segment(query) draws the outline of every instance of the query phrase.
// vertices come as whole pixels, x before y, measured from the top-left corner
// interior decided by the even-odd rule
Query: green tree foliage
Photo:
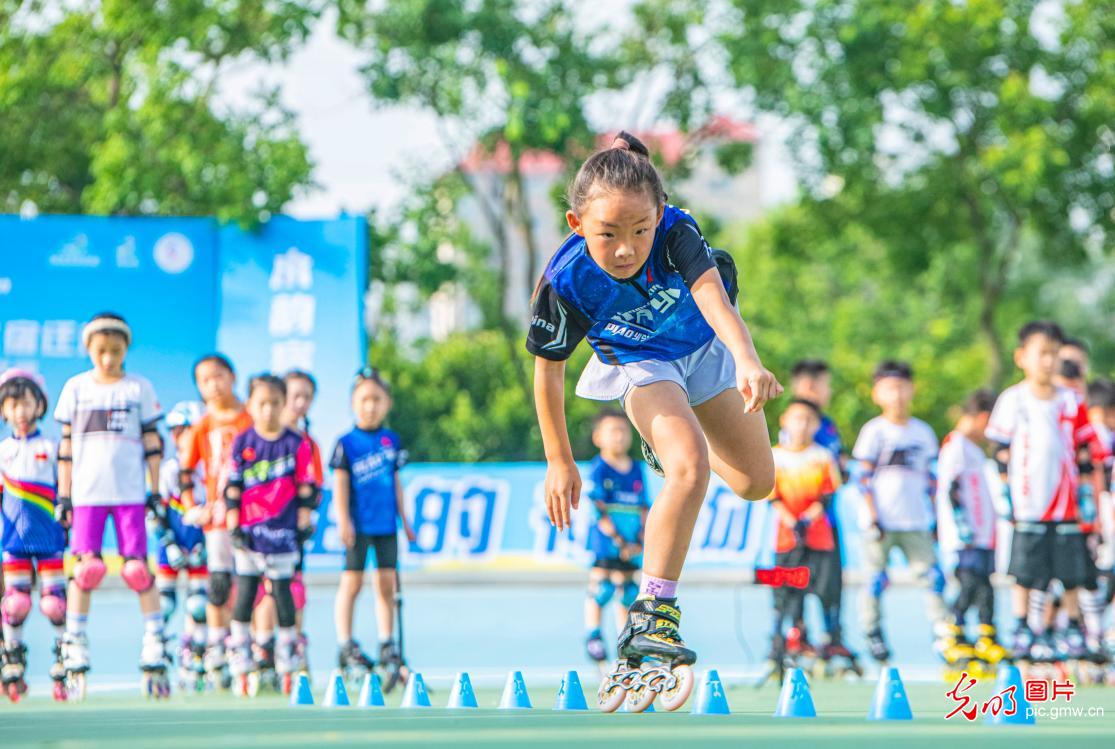
[[[30,201],[41,211],[128,215],[147,214],[210,214],[249,225],[279,210],[298,188],[310,185],[311,163],[289,112],[282,107],[275,91],[260,91],[247,111],[227,111],[215,101],[219,78],[231,65],[253,60],[275,61],[287,57],[307,36],[322,3],[287,0],[170,0],[158,3],[94,0],[61,4],[0,0],[0,208],[14,212]]]
[[[816,215],[835,228],[861,223],[886,246],[885,261],[911,289],[941,264],[961,287],[950,303],[972,308],[987,352],[989,381],[1000,383],[1005,375],[1007,328],[999,313],[1009,300],[1024,248],[1028,243],[1045,266],[1062,270],[1111,251],[1115,203],[1113,156],[1115,109],[1114,13],[1108,0],[1050,3],[1033,0],[970,0],[966,2],[862,0],[730,0],[735,20],[717,31],[735,80],[753,91],[757,108],[784,117],[796,127],[793,144]],[[822,198],[840,188],[844,199],[837,204]],[[902,307],[879,311],[891,319],[903,317]]]

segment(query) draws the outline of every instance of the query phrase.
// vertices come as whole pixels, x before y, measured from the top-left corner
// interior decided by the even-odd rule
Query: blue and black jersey
[[[690,288],[705,272],[717,266],[695,220],[682,210],[667,204],[654,236],[652,248],[645,265],[631,278],[619,279],[607,274],[590,256],[584,238],[576,234],[570,235],[549,262],[534,294],[531,325],[527,336],[527,349],[535,355],[558,362],[569,358],[581,340],[586,337],[601,361],[613,365],[645,360],[674,361],[696,351],[715,336],[690,294]]]

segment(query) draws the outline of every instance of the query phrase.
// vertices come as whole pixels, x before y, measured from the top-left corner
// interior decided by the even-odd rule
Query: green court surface
[[[215,749],[227,747],[437,746],[442,747],[676,747],[807,746],[841,747],[890,746],[906,749],[918,747],[1007,746],[1022,747],[1045,746],[1078,749],[1115,746],[1115,688],[1079,688],[1068,706],[1081,714],[1039,719],[1036,726],[989,726],[957,717],[946,722],[943,717],[955,704],[944,696],[949,687],[943,684],[908,684],[907,689],[915,715],[914,722],[866,722],[865,717],[873,691],[872,683],[824,683],[812,687],[818,719],[776,719],[770,716],[777,698],[777,688],[734,686],[728,692],[732,716],[706,716],[659,713],[639,715],[552,711],[554,688],[528,684],[536,709],[515,711],[423,709],[291,707],[275,695],[246,701],[223,695],[179,697],[161,705],[122,695],[91,695],[86,704],[57,705],[42,697],[0,705],[0,739],[4,746],[21,747]],[[499,695],[495,690],[477,690],[480,705],[496,705]],[[977,702],[990,696],[991,684],[981,684],[970,691]],[[444,704],[446,693],[442,689],[431,696],[435,705]],[[389,697],[389,704],[398,704],[399,692]]]

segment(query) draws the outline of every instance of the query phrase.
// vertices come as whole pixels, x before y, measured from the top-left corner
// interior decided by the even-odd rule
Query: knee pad
[[[209,587],[209,601],[216,606],[221,607],[227,604],[230,596],[232,582],[230,572],[216,571],[210,574]]]
[[[154,583],[154,578],[145,560],[130,558],[125,560],[121,572],[121,576],[127,586],[132,590],[138,593],[144,592],[150,589]]]
[[[876,573],[872,578],[870,584],[871,595],[876,598],[879,598],[889,585],[889,578],[886,571],[883,570]]]
[[[598,606],[603,607],[611,600],[615,593],[615,586],[610,579],[605,578],[601,580],[592,582],[589,588],[589,595]]]
[[[67,606],[64,594],[44,593],[40,595],[39,605],[41,613],[48,618],[52,625],[57,626],[63,625],[65,621]]]
[[[98,555],[78,561],[74,568],[73,579],[78,588],[87,592],[93,591],[100,585],[104,578],[107,570],[103,560]]]
[[[14,627],[22,626],[31,609],[32,603],[31,596],[27,591],[13,588],[4,593],[0,606],[4,623]]]
[[[187,613],[195,623],[201,624],[206,622],[207,607],[208,599],[204,591],[197,591],[188,595],[185,604]]]
[[[169,621],[176,610],[177,606],[177,590],[173,589],[160,590],[160,606],[164,621]]]
[[[291,579],[291,591],[295,608],[298,612],[304,609],[306,602],[306,591],[304,582],[301,576]]]
[[[943,593],[946,586],[946,578],[942,569],[938,564],[932,564],[926,572],[926,578],[931,591],[937,594]]]
[[[623,583],[621,598],[622,605],[626,608],[630,608],[637,599],[639,591],[639,585],[632,580],[628,580]]]

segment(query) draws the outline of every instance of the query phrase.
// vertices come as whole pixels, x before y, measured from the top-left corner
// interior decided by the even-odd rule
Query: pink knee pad
[[[80,561],[74,567],[73,579],[80,590],[87,591],[93,591],[99,586],[106,574],[106,567],[102,559],[98,557],[91,557]]]
[[[26,619],[31,609],[32,602],[29,593],[23,590],[11,589],[4,593],[0,608],[2,608],[3,622],[11,626],[21,626]]]
[[[146,562],[138,559],[127,559],[124,564],[121,570],[121,576],[128,587],[134,591],[140,593],[144,592],[151,588],[154,582],[154,578]]]
[[[295,609],[299,611],[304,609],[306,602],[306,592],[304,583],[301,575],[296,575],[291,582],[291,591],[294,601]]]
[[[44,594],[40,596],[40,610],[54,626],[60,626],[65,623],[66,609],[66,599],[62,596],[51,594]]]

